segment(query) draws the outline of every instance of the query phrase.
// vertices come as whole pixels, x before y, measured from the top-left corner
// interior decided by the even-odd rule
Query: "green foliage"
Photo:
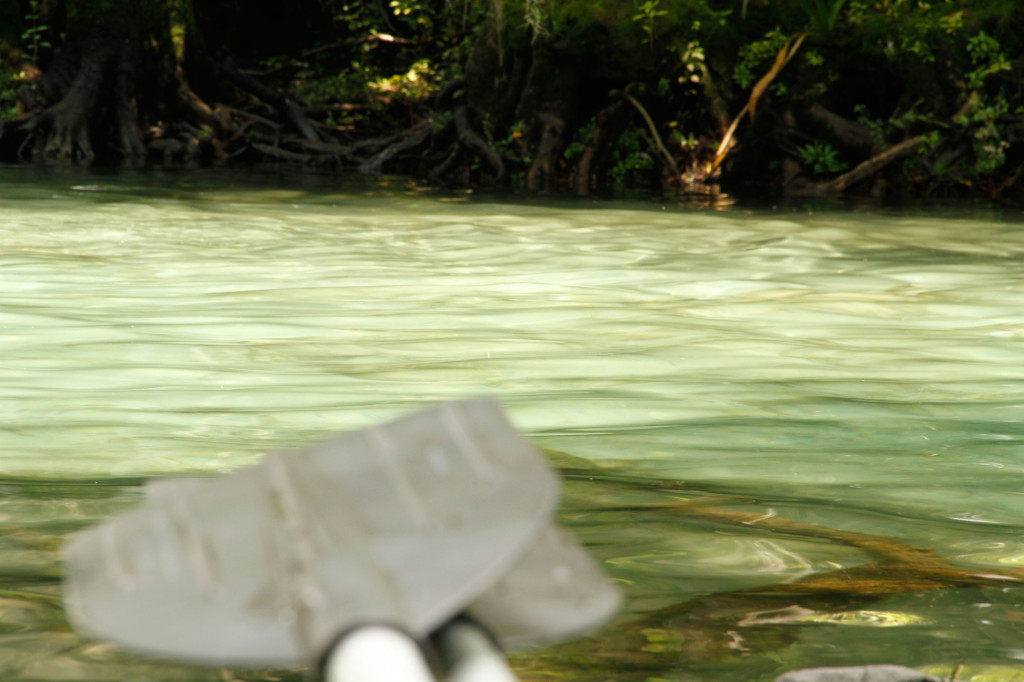
[[[431,112],[430,123],[432,132],[435,136],[440,133],[449,126],[453,118],[453,113],[449,110]]]
[[[643,30],[647,35],[649,47],[653,50],[656,25],[660,18],[668,15],[669,11],[659,8],[660,0],[647,0],[639,6],[639,10],[633,17],[633,21],[640,23]]]
[[[684,150],[694,150],[699,146],[700,140],[692,133],[682,133],[679,121],[671,121],[669,124],[670,131],[668,138],[670,144],[677,146]]]
[[[18,92],[23,84],[15,74],[0,71],[0,119],[8,119],[16,117],[18,113],[16,101]]]
[[[310,69],[305,69],[299,72],[293,86],[294,95],[308,106],[315,106],[332,102],[368,102],[369,84],[374,73],[359,62],[352,62],[351,68],[339,73],[320,74]]]
[[[407,99],[427,97],[434,95],[439,87],[437,73],[428,59],[421,59],[412,64],[409,70],[403,74],[398,74],[388,77],[377,78],[368,84],[371,91],[381,94],[386,94]]]
[[[733,71],[733,78],[741,87],[745,89],[752,85],[765,72],[767,64],[773,61],[778,53],[786,43],[789,38],[777,27],[767,33],[762,39],[754,41],[745,45],[740,48],[736,64]]]
[[[502,155],[508,157],[519,157],[523,150],[522,146],[524,131],[526,126],[524,121],[520,120],[515,122],[504,137],[498,138],[495,134],[493,125],[490,121],[486,121],[484,127],[484,132],[490,146],[493,150]],[[530,164],[530,157],[523,157],[524,163]]]
[[[688,82],[698,84],[702,82],[707,73],[704,49],[698,40],[690,40],[680,48],[680,60],[684,69],[678,79],[680,83]]]
[[[938,22],[941,29],[948,35],[954,35],[962,30],[964,26],[964,18],[965,12],[961,10],[950,13],[939,18]]]
[[[349,110],[341,109],[329,111],[324,121],[325,125],[341,130],[350,130],[365,124],[372,115],[365,110]]]
[[[616,188],[622,188],[626,186],[627,179],[639,171],[647,170],[654,167],[654,160],[648,150],[649,148],[644,131],[637,124],[633,124],[621,134],[612,154],[613,164],[610,173],[611,178]]]
[[[988,77],[998,72],[1010,70],[1011,64],[1005,55],[999,42],[982,30],[976,35],[968,39],[966,49],[975,68],[967,74],[966,78],[968,87],[972,89],[980,88]]]
[[[347,32],[353,35],[359,36],[377,32],[380,28],[379,24],[382,20],[379,14],[373,10],[373,3],[353,2],[346,2],[336,6],[335,23],[344,26]]]
[[[794,0],[804,13],[811,29],[820,34],[830,33],[835,27],[839,19],[841,11],[847,0]]]
[[[838,158],[838,152],[829,144],[821,141],[799,147],[798,152],[804,165],[815,175],[833,174],[842,172],[848,168],[848,164],[841,162]]]
[[[592,118],[586,125],[579,130],[573,141],[568,144],[563,154],[564,158],[570,162],[582,156],[586,148],[588,141],[592,138],[595,125],[595,120]]]
[[[44,37],[50,29],[42,20],[42,13],[43,9],[41,0],[29,0],[29,9],[25,17],[28,26],[21,35],[21,40],[25,47],[27,55],[33,62],[38,61],[40,49],[53,47]]]
[[[382,110],[381,99],[425,99],[435,94],[440,84],[451,77],[450,69],[457,68],[467,53],[467,35],[455,36],[465,8],[465,18],[472,19],[476,10],[468,2],[455,13],[455,2],[446,3],[443,11],[427,0],[391,0],[384,8],[380,4],[345,0],[321,0],[343,34],[350,37],[340,49],[338,44],[324,46],[303,59],[281,55],[262,59],[262,67],[269,72],[285,72],[292,79],[286,86],[304,105],[329,109],[324,123],[336,127],[347,127],[371,121],[373,112]],[[370,106],[358,110],[338,108],[332,105],[339,102]]]
[[[476,3],[481,6],[494,5],[491,16],[495,21],[499,18],[508,31],[523,27],[534,41],[541,38],[570,45],[587,42],[597,36],[615,52],[608,54],[619,68],[652,67],[662,60],[674,59],[690,41],[701,40],[719,30],[726,30],[731,10],[715,10],[707,0],[492,0]],[[635,49],[637,45],[645,45],[647,53]],[[579,48],[585,50],[588,45],[580,44]],[[655,62],[651,58],[651,50],[655,53]]]
[[[950,52],[963,52],[962,34],[969,29],[976,29],[995,20],[1004,20],[1014,4],[1013,0],[848,0],[845,11],[847,24],[854,30],[866,49],[880,51],[894,62],[903,62],[909,55],[925,63],[935,63],[939,56],[947,58]],[[990,47],[984,37],[975,41],[977,48],[983,51]]]
[[[1003,166],[1006,160],[1006,151],[1010,144],[1004,137],[1003,127],[999,125],[999,119],[1009,112],[1009,104],[1002,95],[989,102],[978,96],[976,106],[968,107],[969,113],[957,116],[955,123],[964,128],[969,135],[974,153],[974,163],[973,172],[983,176],[991,174]]]
[[[859,104],[854,107],[857,122],[870,131],[873,142],[876,148],[880,149],[885,146],[889,125],[882,121],[871,117],[866,105]]]

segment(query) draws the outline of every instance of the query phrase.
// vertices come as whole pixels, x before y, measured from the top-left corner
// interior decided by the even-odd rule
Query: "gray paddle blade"
[[[513,649],[570,638],[603,624],[615,614],[621,602],[620,592],[574,538],[555,526],[550,526],[533,541],[531,547],[498,582],[481,595],[467,610],[467,615],[487,627],[504,649]]]
[[[558,477],[510,424],[495,401],[477,400],[449,403],[368,430],[347,434],[297,453],[269,455],[260,466],[215,479],[164,482],[151,488],[147,502],[129,513],[74,536],[67,549],[66,605],[71,623],[85,631],[139,651],[217,665],[301,665],[319,657],[342,631],[365,623],[389,623],[422,638],[464,608],[505,575],[549,522],[557,501]]]

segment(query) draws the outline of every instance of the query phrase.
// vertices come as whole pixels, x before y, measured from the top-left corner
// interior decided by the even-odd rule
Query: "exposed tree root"
[[[250,75],[244,73],[228,61],[220,66],[220,70],[231,83],[276,108],[286,120],[290,122],[303,138],[310,141],[320,141],[314,127],[294,100],[283,93],[264,85]]]
[[[496,185],[501,185],[507,180],[507,172],[504,160],[475,128],[472,122],[471,107],[463,103],[465,82],[464,78],[457,78],[445,84],[435,97],[435,108],[440,111],[452,111],[451,124],[454,128],[455,134],[454,143],[441,161],[429,171],[429,177],[438,181],[457,170],[459,162],[479,158],[491,170],[490,183]],[[440,129],[431,131],[435,137],[440,137],[449,127],[445,125]]]
[[[418,147],[425,143],[429,137],[431,132],[430,121],[424,120],[409,129],[402,137],[362,163],[358,168],[359,173],[374,175],[382,173],[384,164],[392,160],[402,154]]]
[[[48,158],[72,159],[90,161],[95,155],[89,132],[89,126],[97,108],[100,93],[105,81],[107,71],[115,56],[109,49],[103,49],[91,54],[83,62],[62,98],[55,104],[36,116],[25,128],[36,136],[36,152]]]
[[[454,144],[448,154],[441,163],[431,170],[429,176],[431,180],[439,181],[447,175],[456,165],[462,155],[462,150],[460,146]]]
[[[309,163],[312,159],[311,155],[292,152],[277,146],[255,142],[250,143],[253,148],[268,157],[292,163],[305,164]]]
[[[462,106],[457,108],[453,116],[458,142],[467,150],[480,156],[492,169],[494,176],[494,183],[500,185],[505,180],[505,166],[501,158],[470,125],[468,107]]]
[[[527,188],[533,191],[552,192],[557,188],[557,166],[558,156],[557,151],[561,148],[565,130],[565,121],[560,117],[551,113],[541,113],[537,117],[541,124],[541,132],[540,139],[536,147],[534,158],[526,177]]]

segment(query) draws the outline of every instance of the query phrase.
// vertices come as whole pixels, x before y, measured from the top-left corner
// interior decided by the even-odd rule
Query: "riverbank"
[[[333,0],[299,2],[275,24],[219,0],[193,1],[190,14],[169,14],[156,24],[115,3],[112,13],[139,29],[124,40],[149,40],[139,55],[105,59],[89,72],[88,38],[121,30],[112,21],[69,14],[60,3],[34,3],[28,15],[12,16],[0,38],[5,59],[0,79],[0,160],[168,167],[248,166],[272,161],[297,167],[404,176],[437,186],[505,188],[589,196],[627,191],[714,197],[723,193],[781,198],[853,196],[880,199],[969,197],[1014,204],[1024,201],[1024,59],[1024,8],[1010,0],[821,0],[786,3],[775,0],[689,0],[456,3],[399,2],[352,5]],[[117,75],[130,72],[140,79],[127,84]]]

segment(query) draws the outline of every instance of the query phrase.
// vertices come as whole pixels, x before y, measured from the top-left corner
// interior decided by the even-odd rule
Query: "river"
[[[589,639],[512,656],[522,680],[769,680],[785,670],[816,665],[901,663],[960,680],[1024,680],[1024,231],[1020,213],[987,209],[696,208],[669,203],[533,200],[428,190],[398,180],[364,181],[254,173],[93,173],[0,168],[0,678],[7,680],[300,680],[295,672],[210,670],[154,661],[79,637],[68,628],[60,605],[61,543],[66,535],[139,503],[141,481],[154,476],[219,474],[254,464],[268,451],[304,445],[447,399],[486,395],[502,400],[515,424],[562,469],[567,483],[560,516],[625,589],[626,603],[617,622]],[[787,596],[762,608],[758,587],[792,584],[877,561],[856,542],[837,542],[824,528],[926,549],[963,572],[989,577],[938,589],[911,589],[868,595]],[[695,503],[747,516],[739,522],[687,513]],[[791,532],[750,521],[753,517],[804,524]]]

